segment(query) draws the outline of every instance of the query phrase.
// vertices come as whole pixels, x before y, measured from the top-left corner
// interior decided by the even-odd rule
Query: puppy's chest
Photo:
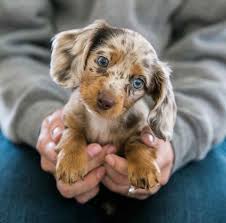
[[[112,144],[118,147],[123,146],[126,141],[129,137],[134,135],[140,133],[145,126],[147,126],[147,119],[149,111],[147,106],[142,99],[139,102],[135,104],[133,108],[125,116],[120,119],[116,120],[109,120],[101,117],[92,113],[87,113],[86,120],[86,126],[85,130],[88,143],[98,143],[102,145],[108,144]]]
[[[89,143],[98,143],[102,145],[108,144],[112,144],[117,145],[115,144],[120,144],[124,141],[125,141],[131,131],[129,132],[125,132],[123,127],[124,126],[119,123],[115,121],[102,118],[95,115],[91,115],[87,120],[86,131],[86,137]]]

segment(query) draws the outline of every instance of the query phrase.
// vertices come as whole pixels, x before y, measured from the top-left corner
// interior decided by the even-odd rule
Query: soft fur
[[[99,20],[82,29],[78,29],[62,32],[56,36],[53,42],[52,58],[51,63],[51,76],[55,82],[64,87],[74,89],[71,97],[64,110],[64,118],[65,130],[61,139],[57,147],[59,151],[56,173],[57,178],[66,183],[73,183],[83,178],[89,170],[87,168],[87,156],[85,150],[86,144],[96,142],[102,145],[110,143],[114,144],[126,158],[128,161],[128,174],[131,185],[149,190],[159,184],[159,170],[155,161],[156,159],[155,150],[151,150],[144,144],[140,140],[140,134],[143,129],[147,127],[152,130],[157,137],[168,141],[172,137],[176,114],[176,108],[174,96],[170,80],[170,70],[167,65],[159,60],[153,47],[146,39],[139,34],[131,30],[112,27],[104,21]],[[145,84],[144,88],[137,90],[132,87],[131,80],[138,77],[141,78]],[[103,56],[109,60],[109,64],[106,68],[98,65],[97,61],[100,56]],[[101,109],[97,101],[100,99],[106,100],[113,105],[107,109]],[[144,99],[145,94],[151,98],[148,103]]]

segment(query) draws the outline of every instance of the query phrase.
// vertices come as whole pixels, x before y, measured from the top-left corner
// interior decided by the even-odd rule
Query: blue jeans
[[[116,199],[120,208],[112,218],[108,219],[100,208],[91,202],[85,205],[80,205],[74,200],[63,199],[55,187],[55,181],[53,177],[40,169],[40,163],[39,156],[35,150],[25,146],[17,146],[9,142],[0,133],[0,223],[65,223],[86,223],[104,222],[157,223],[226,223],[226,140],[221,144],[215,147],[213,151],[209,153],[206,159],[202,161],[190,164],[173,175],[168,184],[161,189],[157,194],[144,201],[140,201],[124,198],[109,192],[111,199]]]

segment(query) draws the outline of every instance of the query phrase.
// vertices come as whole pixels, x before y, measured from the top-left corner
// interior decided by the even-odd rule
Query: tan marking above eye
[[[144,71],[143,70],[142,66],[138,64],[134,64],[134,66],[133,64],[130,71],[130,75],[139,75],[143,74]]]
[[[121,50],[115,50],[111,52],[110,53],[110,60],[112,64],[115,64],[121,62],[125,57],[125,55],[123,51]]]

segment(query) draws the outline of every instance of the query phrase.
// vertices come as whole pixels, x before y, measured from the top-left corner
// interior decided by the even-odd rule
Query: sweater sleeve
[[[205,157],[208,152],[212,147],[212,145],[220,142],[226,136],[226,13],[225,15],[226,7],[225,1],[199,1],[191,0],[186,2],[172,18],[172,26],[174,30],[172,34],[174,40],[167,49],[165,53],[166,60],[171,64],[173,71],[172,80],[174,88],[178,112],[172,144],[175,152],[175,162],[173,171],[175,171],[189,162],[193,160],[199,160]]]
[[[52,7],[50,1],[44,0],[40,1],[32,0],[26,1],[18,0],[16,4],[12,1],[1,1],[0,4],[0,126],[3,133],[14,142],[19,143],[26,143],[30,145],[35,146],[37,140],[39,129],[43,119],[50,113],[59,108],[62,107],[68,96],[67,92],[57,87],[51,80],[49,76],[50,40],[53,36],[54,30],[52,22]]]

